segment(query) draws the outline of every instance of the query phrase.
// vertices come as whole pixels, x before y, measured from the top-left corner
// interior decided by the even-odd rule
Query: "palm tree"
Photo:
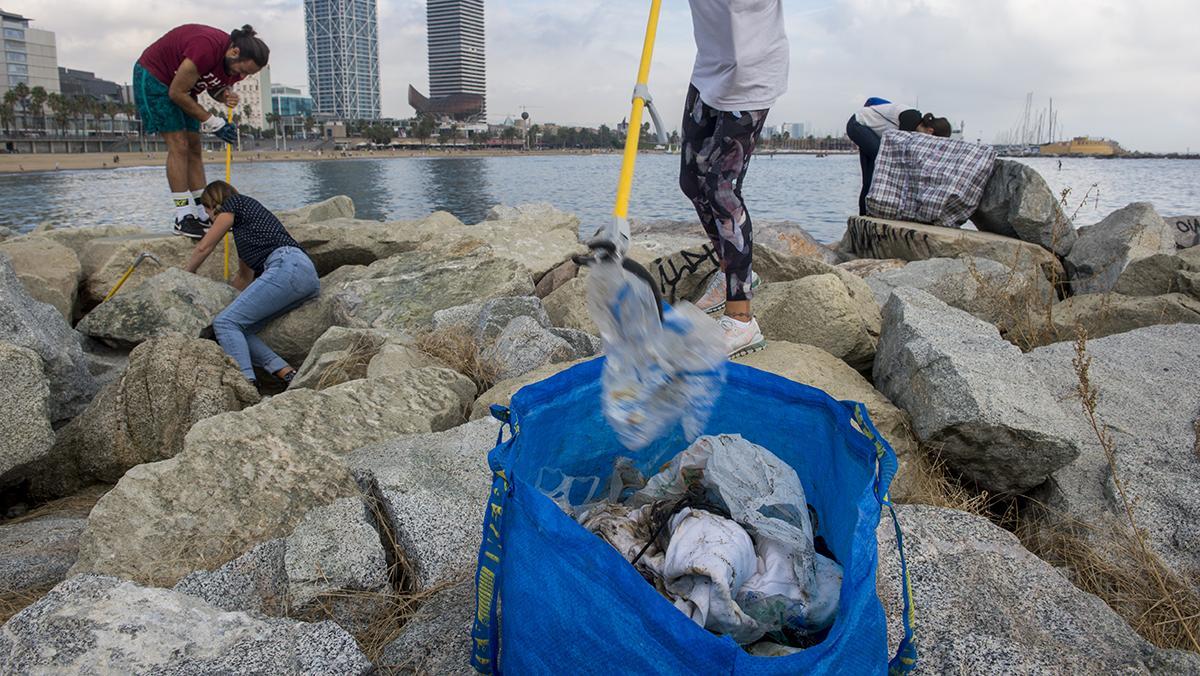
[[[3,96],[3,102],[0,106],[0,119],[2,119],[6,131],[11,135],[16,118],[16,105],[18,98],[16,91],[10,88]]]
[[[22,113],[28,113],[28,99],[30,96],[31,92],[28,86],[22,81],[12,88],[16,95],[16,101],[20,106]],[[24,123],[27,130],[29,122],[27,118]],[[18,121],[18,126],[20,126],[19,119]]]
[[[305,116],[303,123],[303,127],[305,132],[305,138],[307,138],[307,134],[311,133],[312,129],[316,125],[316,121],[314,117],[310,114]]]
[[[69,112],[67,99],[58,93],[50,93],[47,98],[47,104],[52,114],[52,118],[57,128],[58,135],[65,135],[65,131],[66,125],[69,119]]]
[[[36,118],[40,118],[40,123],[38,126],[39,131],[45,131],[46,123],[44,114],[45,106],[48,98],[48,94],[44,87],[39,85],[32,88],[30,97],[31,99],[31,111]]]

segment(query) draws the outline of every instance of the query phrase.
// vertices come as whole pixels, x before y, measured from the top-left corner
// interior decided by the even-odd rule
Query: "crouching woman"
[[[290,383],[296,370],[275,353],[256,335],[267,323],[319,294],[318,275],[310,258],[274,215],[253,198],[240,194],[225,181],[212,181],[204,190],[200,200],[212,221],[212,226],[196,246],[185,270],[194,273],[217,247],[226,232],[232,231],[239,259],[239,269],[231,284],[242,292],[233,302],[215,317],[213,327],[217,340],[226,353],[234,359],[243,373],[252,383],[256,383],[254,365]]]

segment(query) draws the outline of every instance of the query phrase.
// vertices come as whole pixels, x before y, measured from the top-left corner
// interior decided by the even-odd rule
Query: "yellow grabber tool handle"
[[[226,282],[230,279],[230,242],[231,232],[227,231],[223,239],[224,249],[224,278]],[[232,145],[227,143],[225,157],[225,183],[231,183]],[[228,105],[227,112],[227,119],[232,119],[233,107]]]
[[[102,302],[107,301],[113,297],[142,262],[147,259],[153,260],[157,264],[161,265],[161,261],[153,254],[144,251],[139,254],[114,286],[104,298]]]

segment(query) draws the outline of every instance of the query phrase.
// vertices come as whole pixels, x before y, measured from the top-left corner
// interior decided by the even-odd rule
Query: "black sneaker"
[[[174,230],[175,234],[194,239],[201,239],[206,234],[207,230],[199,220],[193,215],[187,215],[183,219],[175,221]]]

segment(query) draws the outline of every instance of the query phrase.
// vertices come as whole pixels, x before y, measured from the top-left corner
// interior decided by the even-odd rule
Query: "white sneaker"
[[[756,319],[752,318],[749,322],[742,322],[728,316],[723,316],[718,319],[718,324],[723,329],[726,349],[729,357],[734,358],[748,354],[762,349],[767,345]]]
[[[726,280],[725,273],[719,270],[713,274],[700,297],[694,304],[705,313],[712,315],[724,311],[726,304]],[[761,279],[757,273],[752,272],[751,289],[755,291],[761,284]]]

